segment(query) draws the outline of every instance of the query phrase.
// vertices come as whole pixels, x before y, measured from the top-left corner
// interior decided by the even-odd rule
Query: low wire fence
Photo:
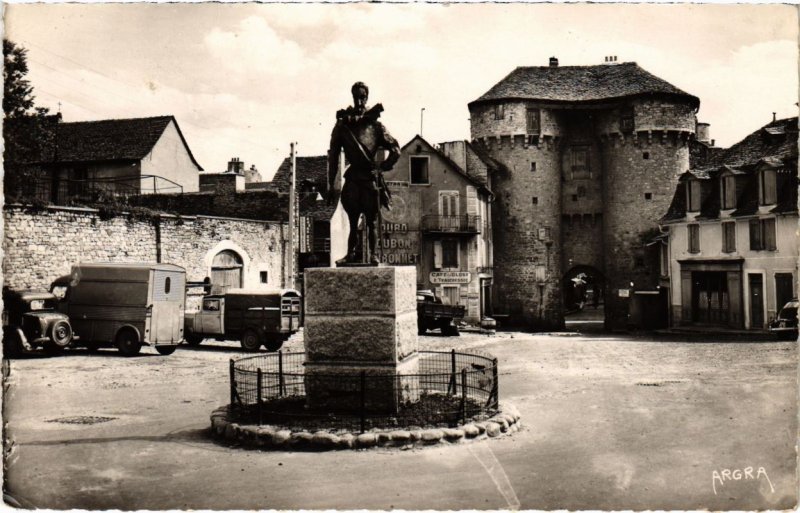
[[[452,351],[419,351],[417,363],[410,367],[405,364],[396,372],[351,369],[334,372],[313,364],[307,365],[304,352],[278,352],[229,361],[231,415],[242,423],[273,424],[315,430],[343,430],[364,432],[372,428],[454,427],[474,418],[489,417],[498,410],[498,359],[476,351]]]

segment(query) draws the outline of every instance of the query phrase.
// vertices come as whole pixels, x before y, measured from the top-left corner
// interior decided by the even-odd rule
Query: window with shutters
[[[726,253],[733,253],[736,249],[736,239],[735,235],[736,223],[734,222],[721,222],[722,234],[722,251]]]
[[[731,209],[736,208],[736,195],[735,176],[723,176],[720,181],[721,190],[722,206],[723,209]]]
[[[576,146],[571,149],[571,165],[572,177],[573,179],[588,178],[590,177],[589,152],[589,146]]]
[[[442,251],[442,262],[441,269],[459,269],[459,240],[447,239],[441,241]]]
[[[496,120],[500,120],[504,119],[504,105],[502,104],[496,104],[494,107],[494,119]]]
[[[751,219],[749,223],[750,245],[750,250],[761,250],[776,251],[776,222],[775,218],[769,218],[767,219]]]
[[[687,206],[687,212],[699,212],[701,207],[701,184],[699,180],[693,179],[686,182]]]
[[[527,133],[530,135],[538,135],[540,132],[540,110],[533,108],[528,108],[526,112],[527,118]]]
[[[777,203],[776,188],[776,182],[777,174],[774,169],[764,169],[759,174],[759,205],[771,205]]]
[[[688,230],[688,253],[700,253],[700,241],[699,224],[692,224],[687,226]]]
[[[459,191],[439,191],[439,212],[441,216],[459,216]]]
[[[429,184],[429,170],[428,172],[429,161],[428,157],[411,156],[409,160],[410,164],[410,184],[416,184],[425,185]]]

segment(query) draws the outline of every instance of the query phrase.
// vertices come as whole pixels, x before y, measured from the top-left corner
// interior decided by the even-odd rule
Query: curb
[[[506,434],[518,431],[521,425],[521,419],[518,409],[511,404],[502,403],[499,412],[487,420],[472,422],[453,428],[423,428],[380,430],[372,430],[364,433],[340,431],[333,432],[325,431],[312,432],[304,430],[292,431],[281,426],[265,425],[240,425],[228,419],[228,405],[217,408],[211,413],[211,433],[214,438],[244,447],[263,450],[292,450],[321,451],[351,449],[388,448],[407,448],[429,446],[442,443],[452,444],[497,437]]]

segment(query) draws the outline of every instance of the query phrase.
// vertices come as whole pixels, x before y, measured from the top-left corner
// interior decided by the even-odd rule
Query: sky
[[[600,65],[608,55],[616,55],[619,62],[635,61],[643,68],[700,99],[699,120],[711,124],[711,136],[718,146],[727,147],[773,119],[798,115],[798,7],[782,5],[620,4],[155,4],[12,4],[5,7],[5,36],[28,49],[29,73],[37,104],[62,113],[64,121],[174,115],[200,165],[207,171],[222,171],[232,156],[257,167],[267,181],[296,142],[299,156],[325,155],[336,111],[351,104],[350,86],[360,80],[370,86],[370,103],[383,103],[382,121],[402,146],[420,132],[431,143],[470,138],[468,105],[518,66],[546,65],[553,55],[564,65]]]

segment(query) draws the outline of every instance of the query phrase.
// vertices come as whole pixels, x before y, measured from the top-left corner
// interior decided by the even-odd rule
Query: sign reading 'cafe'
[[[439,272],[430,272],[430,282],[433,284],[468,284],[471,280],[471,276],[470,272],[448,271],[443,271]]]

